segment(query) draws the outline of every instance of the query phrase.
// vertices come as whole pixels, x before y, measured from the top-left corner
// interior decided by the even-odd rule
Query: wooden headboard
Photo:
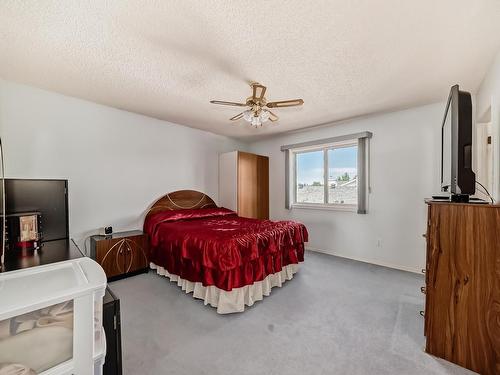
[[[211,198],[204,193],[192,190],[180,190],[178,191],[172,192],[165,195],[156,201],[149,210],[146,216],[152,213],[165,210],[193,209],[210,208],[217,208],[217,206]]]

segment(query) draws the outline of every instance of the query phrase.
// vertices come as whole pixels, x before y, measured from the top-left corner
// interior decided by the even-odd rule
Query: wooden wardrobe
[[[269,157],[238,151],[232,151],[234,152],[224,153],[219,156],[219,205],[233,210],[237,212],[239,216],[260,219],[269,219]]]

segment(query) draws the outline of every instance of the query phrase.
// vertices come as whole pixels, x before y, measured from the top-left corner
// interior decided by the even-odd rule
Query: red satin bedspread
[[[149,234],[151,248],[150,261],[171,273],[193,282],[202,282],[204,286],[214,285],[219,288],[228,291],[262,280],[268,275],[278,272],[287,265],[304,261],[304,244],[308,239],[308,234],[304,224],[288,221],[273,222],[268,220],[242,218],[232,211],[224,208],[212,209],[180,210],[159,212],[148,216],[144,224],[144,231]]]

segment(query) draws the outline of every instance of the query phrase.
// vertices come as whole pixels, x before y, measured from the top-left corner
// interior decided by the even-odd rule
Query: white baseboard
[[[306,250],[312,251],[335,256],[343,258],[357,261],[365,263],[377,265],[386,267],[400,270],[420,274],[422,274],[421,269],[417,269],[415,268],[388,263],[360,258],[350,256],[346,255],[333,251],[328,251],[308,246],[306,246]]]

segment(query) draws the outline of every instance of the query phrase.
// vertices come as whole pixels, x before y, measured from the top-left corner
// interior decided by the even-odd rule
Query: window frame
[[[356,146],[358,152],[359,143],[357,138],[310,146],[300,147],[290,149],[291,160],[290,167],[291,167],[290,176],[292,180],[290,185],[293,190],[291,195],[292,199],[290,208],[295,209],[308,209],[331,210],[353,212],[358,212],[358,203],[352,204],[329,203],[329,187],[328,182],[329,170],[328,151],[331,150]],[[323,151],[323,182],[324,190],[323,195],[324,203],[307,203],[297,202],[297,155],[316,151]],[[357,199],[360,193],[358,185],[357,190]],[[357,162],[356,169],[358,174],[359,161]]]

